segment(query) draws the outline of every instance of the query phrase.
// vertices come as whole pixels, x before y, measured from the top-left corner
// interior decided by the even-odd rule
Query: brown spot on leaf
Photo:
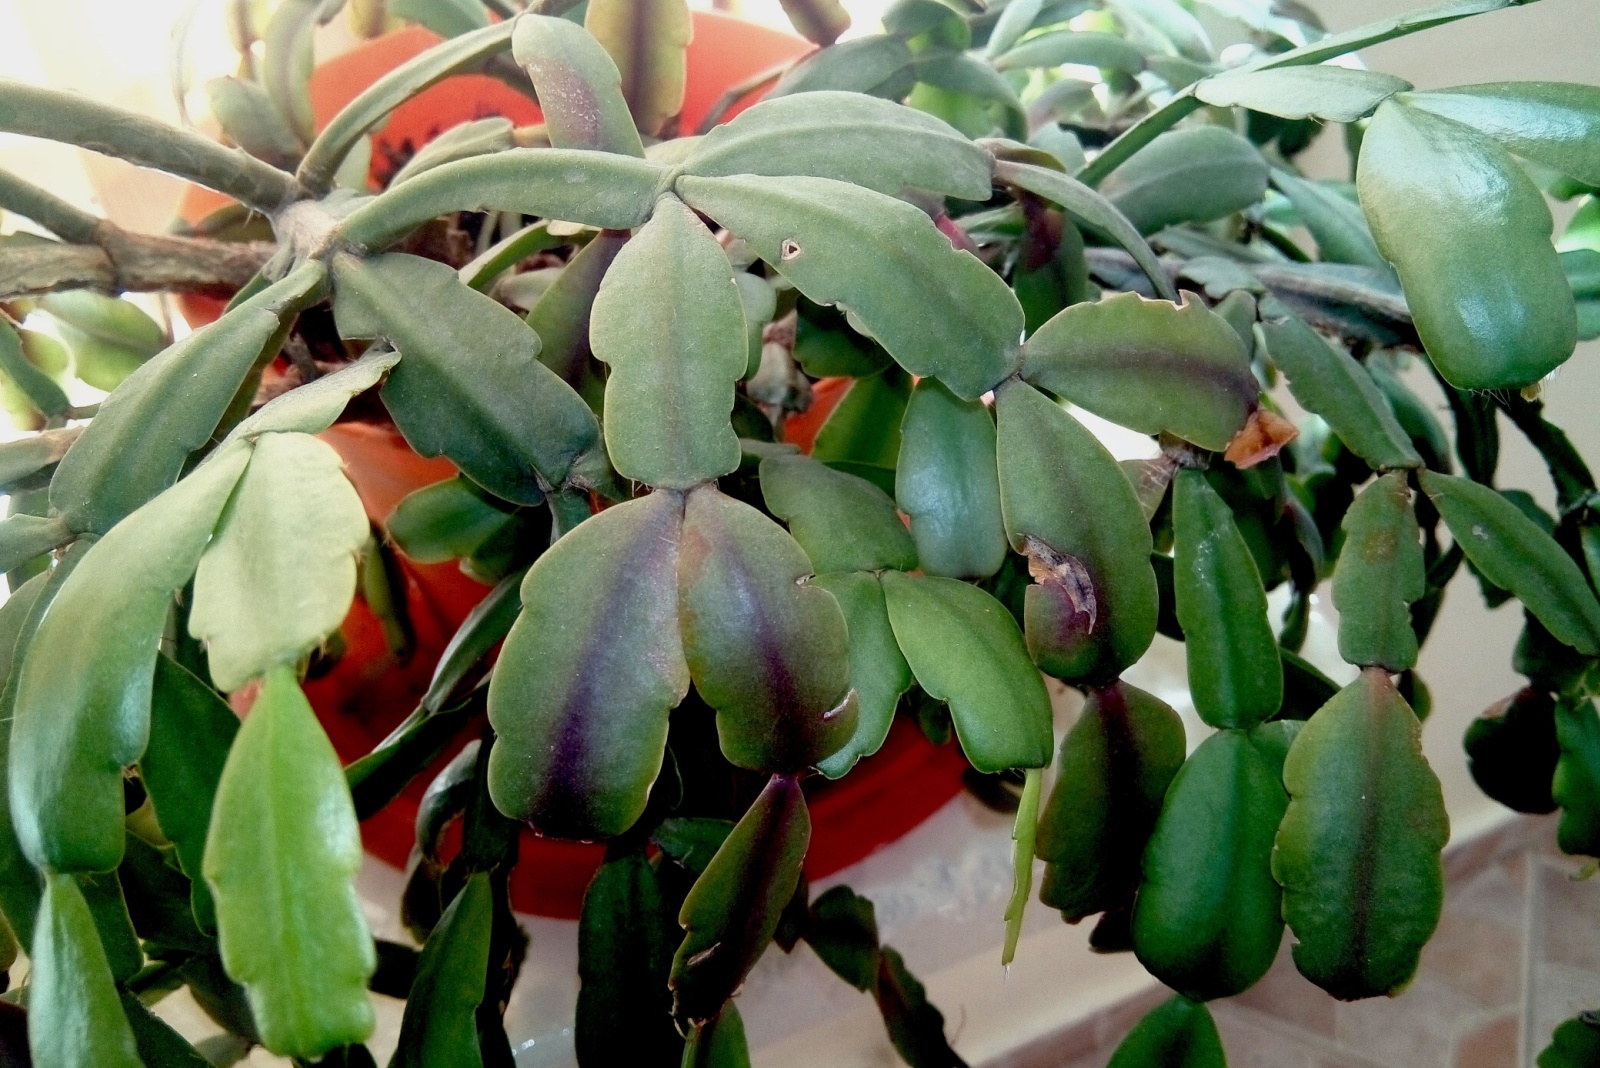
[[[1032,535],[1025,535],[1024,540],[1024,551],[1028,558],[1030,576],[1038,583],[1058,589],[1064,593],[1075,613],[1088,616],[1086,631],[1092,632],[1098,620],[1098,601],[1092,576],[1083,562],[1075,557],[1058,551]]]
[[[1245,425],[1229,444],[1224,454],[1225,459],[1243,470],[1271,458],[1298,436],[1298,429],[1287,420],[1263,407],[1258,407],[1251,414]]]

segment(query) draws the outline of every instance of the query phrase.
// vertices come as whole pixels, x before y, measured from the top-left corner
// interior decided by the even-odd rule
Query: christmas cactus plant
[[[0,82],[0,130],[74,143],[220,191],[270,225],[270,243],[130,234],[13,175],[0,175],[0,206],[56,235],[0,241],[0,362],[8,406],[40,432],[0,447],[13,513],[0,527],[11,596],[0,609],[4,961],[28,954],[27,982],[4,996],[0,1060],[49,1068],[222,1064],[255,1044],[305,1064],[370,1064],[371,989],[407,999],[394,1065],[510,1064],[501,1014],[526,949],[506,896],[521,830],[608,844],[581,918],[576,1043],[581,1064],[748,1064],[735,995],[761,954],[805,940],[840,977],[876,998],[897,1051],[913,1066],[961,1064],[904,959],[879,941],[871,903],[840,886],[812,899],[805,882],[808,780],[843,777],[881,746],[897,713],[948,739],[1015,813],[1016,876],[1003,953],[1012,956],[1039,858],[1042,901],[1174,989],[1115,1054],[1117,1068],[1224,1063],[1206,1004],[1260,980],[1289,927],[1300,972],[1338,999],[1400,992],[1440,916],[1448,819],[1419,738],[1429,693],[1414,667],[1448,584],[1465,563],[1493,602],[1516,598],[1528,619],[1513,658],[1529,684],[1468,736],[1476,777],[1494,797],[1527,812],[1562,808],[1561,847],[1600,853],[1599,493],[1585,461],[1541,412],[1539,384],[1600,329],[1600,88],[1530,81],[1425,91],[1346,59],[1363,47],[1516,3],[1460,0],[1334,36],[1291,0],[1009,0],[1004,6],[898,0],[879,34],[833,44],[849,20],[832,0],[785,4],[818,51],[732,90],[699,131],[679,128],[689,16],[681,0],[590,0],[581,19],[563,3],[350,4],[363,25],[418,9],[448,39],[382,78],[315,132],[304,93],[313,30],[340,0],[284,0],[264,29],[259,64],[211,92],[232,148],[86,98]],[[389,554],[321,431],[354,417],[390,419],[418,453],[449,458],[461,475],[408,497],[388,526],[402,553],[463,563],[495,586],[446,648],[417,710],[373,752],[343,769],[302,690],[357,595],[403,632]],[[488,68],[538,99],[542,128],[486,120],[448,131],[372,192],[363,141],[398,105],[447,76]],[[359,822],[427,773],[403,912],[422,949],[373,940],[356,894]],[[1122,679],[1160,632],[1185,642],[1192,703],[1213,732],[1190,751],[1175,711]],[[172,344],[116,295],[133,289],[234,293],[225,315]],[[1494,484],[1501,413],[1544,455],[1559,493],[1557,516]],[[1313,592],[1328,582],[1354,681],[1340,689],[1300,656]],[[1308,179],[1293,160],[1326,125],[1341,126],[1355,158],[1354,185]],[[181,985],[230,1035],[197,1051],[150,1008]],[[818,378],[850,379],[809,453],[781,440]],[[1088,412],[1155,439],[1155,458],[1119,463],[1073,412]],[[1055,747],[1046,674],[1086,695],[1044,790]],[[1546,194],[1584,202],[1558,254]],[[1452,435],[1411,387],[1430,371],[1451,406]],[[1219,58],[1196,10],[1247,38]],[[67,374],[111,390],[98,406],[70,402]],[[1580,1020],[1562,1030],[1551,1057],[1593,1040]],[[1274,624],[1266,591],[1287,586],[1289,610]]]

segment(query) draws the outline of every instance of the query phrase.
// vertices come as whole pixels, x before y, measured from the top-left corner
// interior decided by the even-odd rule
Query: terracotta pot
[[[328,672],[308,682],[305,689],[340,757],[348,762],[365,754],[414,708],[447,641],[487,589],[450,564],[422,565],[402,558],[407,600],[416,639],[415,655],[402,665],[388,649],[378,622],[359,597],[342,627],[343,654]],[[815,880],[838,871],[913,829],[957,793],[965,763],[955,745],[933,746],[914,727],[900,721],[881,750],[840,781],[808,783],[814,834],[805,870]],[[501,114],[520,124],[541,121],[537,106],[502,83],[486,76],[467,74],[434,86],[396,110],[374,140],[373,181],[436,134],[469,119]],[[683,126],[692,130],[728,86],[804,53],[811,46],[797,38],[714,13],[696,12]],[[380,525],[406,493],[456,474],[451,463],[417,456],[391,425],[340,423],[322,435],[339,453],[370,517]],[[526,831],[510,889],[517,911],[559,918],[577,918],[584,892],[605,851],[603,845],[546,839]],[[425,29],[411,28],[366,43],[318,67],[310,82],[319,127],[372,81],[439,40]],[[412,846],[418,805],[430,775],[424,773],[395,800],[361,825],[366,850],[396,867],[405,867]],[[805,448],[850,381],[843,379],[820,382],[812,410],[790,421],[788,436]],[[192,186],[181,200],[180,215],[193,223],[228,203],[221,195]],[[194,326],[209,321],[221,312],[222,302],[190,297],[182,305]]]

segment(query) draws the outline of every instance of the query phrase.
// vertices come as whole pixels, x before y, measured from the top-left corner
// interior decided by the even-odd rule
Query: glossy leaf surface
[[[1173,479],[1176,613],[1184,632],[1189,683],[1196,709],[1206,722],[1217,727],[1250,728],[1275,714],[1283,700],[1283,673],[1276,639],[1269,620],[1266,597],[1256,564],[1228,506],[1198,470],[1185,469]]]
[[[1217,1028],[1205,1006],[1179,995],[1155,1008],[1140,1021],[1116,1049],[1108,1068],[1226,1068],[1227,1063]]]
[[[968,252],[957,250],[921,210],[872,191],[823,178],[746,176],[717,178],[681,177],[676,185],[686,201],[749,242],[757,254],[817,304],[839,304],[907,370],[914,374],[937,377],[959,397],[975,400],[1015,369],[1023,320],[1021,308],[1001,278]]]
[[[1557,639],[1589,657],[1600,651],[1600,606],[1577,565],[1550,536],[1497,491],[1467,479],[1422,471],[1419,482],[1471,562],[1495,584],[1512,592]]]
[[[210,895],[202,876],[202,862],[213,803],[230,747],[239,729],[239,720],[227,703],[199,678],[167,656],[157,657],[153,681],[150,739],[139,765],[141,780],[154,805],[162,833],[175,845],[179,862],[192,884],[196,919],[207,929],[214,927],[215,919]]]
[[[984,201],[991,193],[990,162],[985,151],[936,116],[893,102],[854,92],[818,91],[766,99],[710,132],[696,145],[683,166],[686,174],[708,177],[739,175],[804,175],[846,182],[892,196],[916,188],[968,200]]]
[[[1047,863],[1039,900],[1061,912],[1070,923],[1128,903],[1140,878],[1140,861],[1168,788],[1185,757],[1184,727],[1176,712],[1149,693],[1120,681],[1090,692],[1078,719],[1063,739],[1055,785],[1043,811],[1036,838],[1036,855]]]
[[[958,578],[984,579],[998,571],[1006,556],[1006,533],[1002,524],[1000,484],[996,464],[996,430],[992,412],[979,401],[962,401],[937,381],[926,379],[916,384],[901,423],[901,440],[896,470],[895,493],[897,503],[909,518],[918,561],[926,574]]]
[[[788,524],[790,532],[807,554],[816,573],[875,571],[885,569],[912,570],[917,567],[917,549],[896,511],[894,501],[871,483],[799,454],[771,456],[760,462],[760,479],[763,499],[768,511]]]
[[[1404,104],[1474,128],[1495,139],[1517,156],[1536,161],[1592,186],[1600,186],[1600,86],[1554,82],[1532,81],[1471,85],[1405,95]]]
[[[605,388],[605,443],[618,474],[659,488],[686,489],[737,469],[741,450],[729,420],[736,384],[744,374],[748,355],[744,313],[727,256],[695,214],[676,197],[663,197],[648,223],[619,251],[595,297],[589,334],[595,355],[612,367]]]
[[[352,881],[363,860],[358,824],[338,758],[289,667],[271,669],[231,749],[216,795],[202,869],[215,897],[220,952],[229,976],[244,986],[263,1045],[279,1055],[312,1058],[367,1037],[375,1022],[365,986],[376,965],[372,940]]]
[[[145,363],[103,402],[99,412],[58,465],[51,486],[51,504],[75,530],[103,532],[175,481],[189,455],[207,443],[244,380],[286,318],[316,294],[324,280],[322,265],[311,263],[252,297],[218,321],[200,329]]]
[[[1094,302],[1074,305],[1057,314],[1030,337],[1024,349],[1022,376],[1029,382],[1069,400],[1102,417],[1142,433],[1170,433],[1210,450],[1224,450],[1256,408],[1258,388],[1243,344],[1228,323],[1191,298],[1179,306],[1126,292]]]
[[[1042,680],[1029,657],[1015,622],[1000,602],[975,586],[949,578],[909,576],[892,570],[881,576],[894,635],[920,686],[933,698],[948,702],[955,729],[968,760],[980,771],[992,773],[1015,767],[1042,767],[1051,760],[1051,705]]]
[[[1150,530],[1133,489],[1112,457],[1085,427],[1054,402],[1023,383],[1003,386],[997,399],[1000,489],[1005,526],[1012,548],[1028,557],[1034,584],[1027,588],[1024,611],[1028,648],[1035,662],[1048,673],[1069,680],[1107,681],[1138,660],[1153,639],[1157,613],[1157,589],[1150,563]]]
[[[1426,593],[1426,574],[1420,532],[1412,506],[1410,490],[1403,474],[1393,473],[1380,478],[1361,491],[1342,522],[1345,536],[1332,586],[1332,598],[1339,615],[1339,653],[1347,662],[1360,666],[1378,665],[1396,673],[1415,666],[1418,649],[1409,606]]]
[[[856,731],[840,749],[817,764],[820,770],[830,778],[841,778],[860,758],[878,751],[888,735],[900,696],[910,689],[915,680],[895,638],[878,576],[859,573],[820,574],[812,583],[834,595],[843,611],[848,628],[850,681],[858,700]]]
[[[694,33],[688,7],[682,0],[591,0],[583,20],[586,28],[608,52],[621,73],[621,91],[639,131],[648,136],[658,136],[667,120],[678,114],[683,104],[686,82],[686,48]]]
[[[538,361],[539,338],[507,308],[464,285],[450,267],[413,256],[392,254],[362,261],[346,255],[335,258],[333,270],[337,288],[334,311],[342,336],[386,338],[403,356],[383,386],[382,398],[411,447],[425,456],[446,455],[479,484],[509,501],[537,504],[546,489],[564,484],[576,466],[587,471],[599,446],[599,429],[593,414],[574,391]]]
[[[1133,940],[1140,962],[1167,985],[1198,1001],[1240,994],[1262,977],[1275,959],[1282,938],[1281,891],[1270,870],[1274,838],[1289,799],[1281,783],[1280,764],[1258,749],[1246,732],[1224,730],[1203,741],[1172,782],[1143,859],[1143,875],[1132,919]]]
[[[804,581],[813,571],[804,551],[782,528],[755,509],[706,486],[690,492],[684,518],[678,582],[683,647],[697,691],[717,712],[718,735],[723,754],[738,767],[793,772],[813,765],[841,748],[856,731],[856,700],[849,688],[848,637],[843,613],[831,594]]]
[[[401,1022],[397,1048],[389,1068],[432,1068],[436,1065],[465,1068],[483,1065],[476,1014],[484,997],[491,950],[494,905],[489,873],[477,872],[471,875],[447,908],[424,945],[406,1003],[406,1012]]]
[[[1303,408],[1322,417],[1343,443],[1375,469],[1386,470],[1420,466],[1422,461],[1383,394],[1366,370],[1342,348],[1330,344],[1313,329],[1275,301],[1265,301],[1261,329],[1271,359],[1288,378],[1290,390]]]
[[[1576,306],[1550,239],[1553,221],[1541,193],[1501,146],[1470,128],[1393,100],[1380,107],[1363,140],[1357,179],[1361,202],[1378,246],[1398,272],[1417,330],[1433,362],[1445,379],[1460,389],[1518,388],[1536,381],[1571,357],[1576,341]],[[1482,271],[1485,262],[1500,265],[1493,273]]]
[[[84,550],[75,550],[53,572],[36,576],[18,588],[0,607],[0,693],[0,775],[9,780],[10,736],[18,667],[41,617]],[[13,823],[8,789],[0,792],[0,919],[22,950],[32,943],[35,919],[42,890],[41,877],[21,849]]]
[[[1268,167],[1258,151],[1248,142],[1232,132],[1216,126],[1202,126],[1163,134],[1137,155],[1112,172],[1098,188],[1143,235],[1177,223],[1213,221],[1248,207],[1261,199],[1268,185]]]
[[[498,736],[489,760],[490,792],[501,811],[556,836],[588,839],[622,833],[640,816],[662,763],[670,711],[686,695],[690,678],[678,629],[678,579],[683,501],[676,493],[661,492],[605,510],[564,536],[531,567],[522,585],[522,612],[507,637],[489,688],[489,716]]]
[[[173,593],[187,582],[247,461],[247,450],[235,448],[213,460],[130,516],[89,550],[62,588],[35,633],[20,671],[11,741],[10,804],[20,842],[36,866],[68,871],[109,871],[117,865],[123,849],[123,768],[139,759],[148,738],[152,673]]]
[[[1559,847],[1566,853],[1594,856],[1600,855],[1600,718],[1591,702],[1560,701],[1556,704],[1554,721],[1559,754],[1552,782],[1551,797],[1562,810],[1557,836]]]
[[[1279,830],[1272,871],[1283,888],[1283,916],[1297,939],[1293,959],[1304,976],[1343,1001],[1398,992],[1415,973],[1418,954],[1439,921],[1444,889],[1440,854],[1450,834],[1440,785],[1422,754],[1417,718],[1380,669],[1367,669],[1308,721],[1290,749],[1282,776],[1291,800]]]
[[[671,1023],[671,995],[667,985],[675,951],[682,937],[671,898],[659,873],[640,852],[603,863],[585,894],[578,932],[578,965],[579,987],[575,1025],[575,1043],[580,1064],[674,1064],[680,1056],[683,1042]]]
[[[1314,118],[1331,122],[1352,123],[1370,114],[1378,105],[1396,93],[1412,88],[1409,82],[1382,72],[1331,65],[1312,65],[1216,75],[1196,83],[1195,95],[1205,103],[1225,107],[1242,107],[1288,119]]]
[[[28,1044],[32,1062],[40,1068],[75,1068],[81,1064],[109,1068],[144,1068],[123,1010],[89,908],[73,876],[56,873],[47,877],[32,946],[28,1007]]]
[[[438,166],[389,190],[350,213],[339,223],[339,237],[359,248],[382,249],[435,217],[459,212],[501,210],[611,229],[629,229],[643,224],[652,210],[664,171],[654,163],[617,154],[574,149],[516,148]]]
[[[211,675],[219,689],[230,693],[276,664],[294,664],[340,626],[350,606],[356,586],[356,557],[371,531],[359,497],[343,473],[343,461],[330,445],[306,434],[266,434],[257,439],[249,462],[197,567],[189,631],[206,644]],[[299,535],[314,530],[317,537],[307,540]]]
[[[686,932],[674,958],[669,984],[673,992],[673,1015],[681,1022],[695,1023],[713,1018],[739,986],[772,939],[783,910],[795,892],[811,832],[810,819],[799,783],[792,777],[774,776],[725,840],[687,896],[678,919]]]
[[[540,103],[552,147],[605,151],[642,158],[645,152],[623,93],[617,65],[592,35],[570,20],[531,13],[517,20],[512,40],[513,58],[527,70]]]

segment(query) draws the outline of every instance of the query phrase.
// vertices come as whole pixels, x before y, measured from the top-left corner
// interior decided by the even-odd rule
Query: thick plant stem
[[[87,242],[71,244],[51,241],[10,241],[0,246],[0,300],[72,289],[92,289],[111,294],[129,291],[194,292],[227,297],[247,283],[278,249],[272,242],[235,242],[130,233],[104,220],[97,222]]]

